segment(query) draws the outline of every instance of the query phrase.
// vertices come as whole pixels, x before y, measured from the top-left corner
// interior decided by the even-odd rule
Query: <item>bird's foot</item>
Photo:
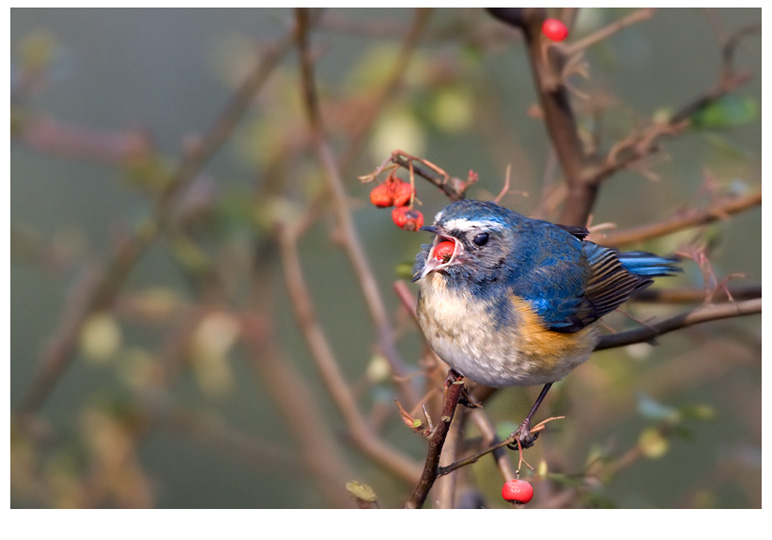
[[[464,407],[472,409],[477,408],[482,408],[482,404],[478,401],[470,394],[468,392],[465,388],[462,392],[459,400],[459,404],[463,405]]]
[[[531,448],[538,437],[539,432],[531,432],[530,427],[530,421],[527,419],[520,424],[520,426],[509,436],[514,440],[507,445],[510,449],[515,450],[522,448]]]

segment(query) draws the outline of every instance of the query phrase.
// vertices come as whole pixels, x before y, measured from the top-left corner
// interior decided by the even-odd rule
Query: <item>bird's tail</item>
[[[678,265],[680,261],[674,257],[661,257],[651,253],[642,251],[634,251],[630,252],[623,252],[618,255],[619,260],[624,267],[630,272],[643,277],[649,277],[668,276],[684,271]]]

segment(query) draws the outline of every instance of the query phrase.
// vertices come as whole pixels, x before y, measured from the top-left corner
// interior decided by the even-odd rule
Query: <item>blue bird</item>
[[[493,387],[520,385],[546,385],[516,435],[524,447],[532,446],[535,436],[530,433],[530,420],[552,384],[586,361],[602,336],[597,321],[629,299],[634,293],[651,285],[654,277],[671,275],[682,270],[676,266],[677,259],[660,257],[643,251],[623,252],[587,241],[588,230],[529,218],[491,202],[463,200],[449,205],[437,214],[433,225],[421,228],[435,234],[433,242],[423,246],[416,258],[413,281],[419,281],[417,313],[420,327],[429,345],[455,372],[476,382]]]

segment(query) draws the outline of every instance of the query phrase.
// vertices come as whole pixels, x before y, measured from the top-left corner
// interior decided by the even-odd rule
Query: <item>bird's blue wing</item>
[[[560,332],[576,332],[615,309],[630,298],[635,292],[648,286],[653,282],[652,277],[668,275],[680,270],[673,265],[675,261],[644,252],[620,253],[612,249],[582,240],[583,236],[574,234],[567,230],[555,228],[544,230],[538,242],[531,242],[535,246],[530,271],[520,276],[513,288],[513,293],[525,299],[549,329]]]
[[[586,261],[587,257],[583,249],[582,234],[575,234],[564,228],[560,228],[546,222],[533,222],[532,228],[522,228],[519,232],[519,245],[515,255],[517,261],[512,267],[519,269],[512,274],[511,290],[514,295],[526,301],[548,328],[558,331],[576,332],[591,322],[584,297],[584,292],[592,272]]]

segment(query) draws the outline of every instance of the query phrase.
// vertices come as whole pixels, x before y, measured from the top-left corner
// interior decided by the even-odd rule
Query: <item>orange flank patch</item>
[[[524,299],[513,295],[511,299],[513,307],[517,310],[521,317],[522,325],[519,332],[520,342],[520,351],[529,357],[538,359],[539,371],[550,372],[556,369],[559,365],[567,363],[583,363],[576,357],[587,357],[591,353],[598,341],[598,331],[593,324],[573,333],[564,333],[552,331],[546,328],[541,318]]]

